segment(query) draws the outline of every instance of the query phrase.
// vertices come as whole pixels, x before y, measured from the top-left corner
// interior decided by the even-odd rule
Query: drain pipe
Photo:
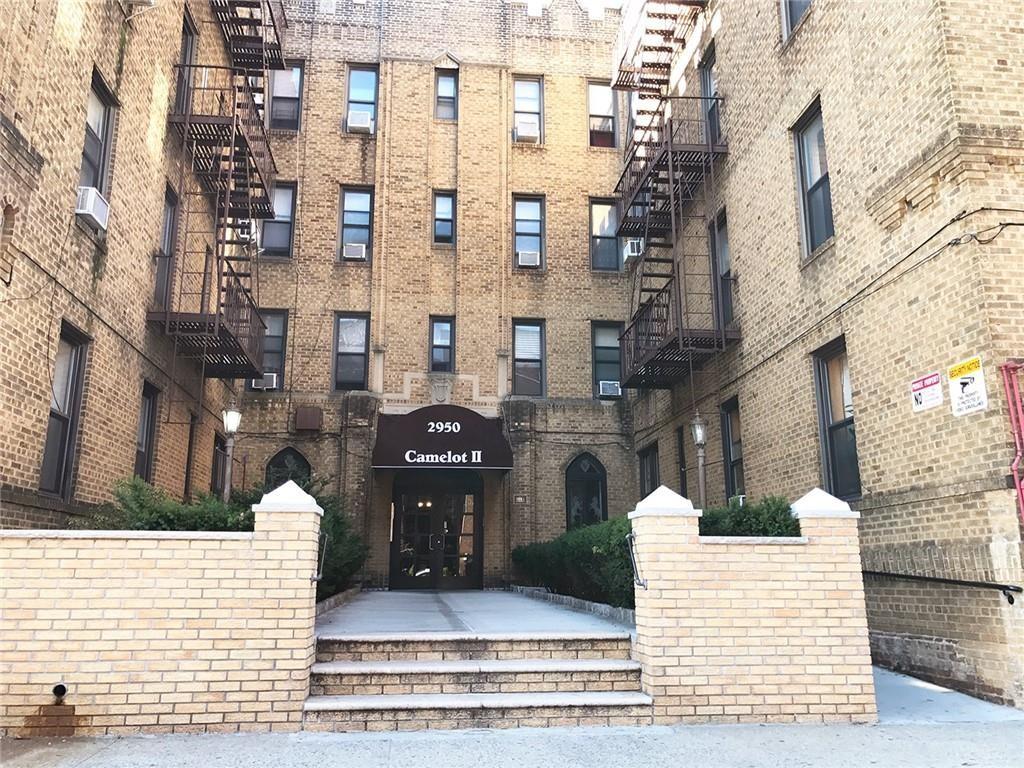
[[[52,687],[52,693],[57,704],[63,704],[63,701],[68,691],[67,685],[61,681]]]
[[[1024,523],[1024,478],[1021,473],[1021,466],[1024,461],[1024,405],[1022,401],[1019,379],[1019,373],[1024,367],[1024,362],[1010,361],[999,366],[1003,381],[1009,412],[1010,423],[1015,449],[1015,456],[1010,466],[1017,497],[1018,512],[1022,523]]]

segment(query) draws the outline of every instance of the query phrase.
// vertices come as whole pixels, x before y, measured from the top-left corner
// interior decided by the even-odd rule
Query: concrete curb
[[[362,587],[358,585],[323,600],[316,604],[315,614],[317,617],[352,600],[355,596],[361,592]]]
[[[575,610],[598,616],[632,628],[635,627],[635,613],[633,609],[622,608],[550,592],[542,587],[532,587],[517,585],[509,585],[508,591],[528,597],[553,603]]]

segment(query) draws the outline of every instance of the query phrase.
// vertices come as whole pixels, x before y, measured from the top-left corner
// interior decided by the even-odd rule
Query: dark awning
[[[470,409],[451,405],[432,405],[404,414],[380,414],[377,423],[377,434],[372,456],[372,467],[377,468],[458,468],[507,470],[512,468],[512,452],[500,418],[487,418]]]

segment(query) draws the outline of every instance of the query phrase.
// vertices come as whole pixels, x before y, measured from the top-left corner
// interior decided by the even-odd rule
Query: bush
[[[136,477],[118,482],[113,491],[114,501],[100,506],[91,517],[75,519],[77,527],[110,530],[213,531],[252,531],[255,524],[251,506],[260,500],[268,489],[261,487],[233,491],[230,502],[226,504],[218,497],[202,494],[187,504],[171,499],[167,494]],[[321,522],[321,532],[328,535],[322,577],[317,586],[317,599],[321,600],[345,589],[362,566],[367,554],[367,547],[350,529],[349,521],[344,512],[343,500],[339,495],[326,492],[327,479],[297,480],[302,489],[314,496],[324,512]]]
[[[634,607],[633,576],[626,538],[631,529],[629,521],[625,518],[616,518],[606,522],[574,529],[549,542],[531,544],[516,548],[512,553],[513,562],[529,585],[546,587],[557,593],[620,607]]]
[[[791,514],[789,501],[780,497],[768,496],[755,503],[749,503],[742,506],[735,502],[726,507],[708,509],[704,511],[699,524],[701,536],[736,536],[787,537],[800,535],[799,523]]]

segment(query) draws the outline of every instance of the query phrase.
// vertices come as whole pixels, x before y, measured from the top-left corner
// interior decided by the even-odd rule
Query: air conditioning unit
[[[616,381],[599,381],[599,397],[621,397],[621,389],[620,382]]]
[[[643,247],[643,243],[642,239],[636,238],[627,239],[625,250],[625,259],[638,258],[642,255]]]
[[[75,213],[82,218],[91,226],[103,231],[107,229],[109,214],[109,204],[95,187],[79,187]]]
[[[268,391],[278,389],[278,374],[275,372],[265,374],[260,378],[252,379],[250,385],[252,390]]]
[[[541,255],[539,251],[517,251],[517,266],[535,268],[540,266],[541,260]]]
[[[343,260],[356,261],[366,261],[366,245],[361,243],[347,243],[343,245],[342,255]]]
[[[373,132],[373,118],[371,112],[364,110],[350,110],[348,114],[347,125],[348,132],[366,133],[368,134]]]
[[[516,117],[515,126],[515,141],[525,143],[538,143],[540,139],[540,128],[539,117],[534,115],[520,115]]]

